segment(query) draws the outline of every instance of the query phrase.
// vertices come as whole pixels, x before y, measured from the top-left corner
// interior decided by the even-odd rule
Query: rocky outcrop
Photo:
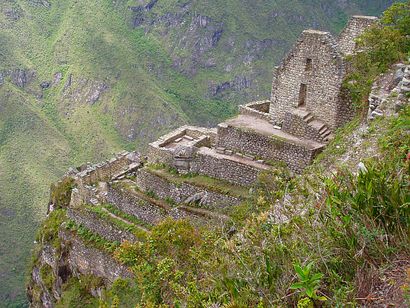
[[[30,0],[28,1],[30,5],[43,7],[45,8],[49,8],[51,7],[51,3],[47,0]]]
[[[230,81],[228,81],[218,84],[216,84],[212,82],[209,86],[209,95],[212,97],[220,97],[228,91],[241,91],[248,88],[252,87],[252,78],[250,78],[246,76],[236,76],[234,80]]]
[[[19,69],[15,69],[10,72],[10,78],[12,83],[17,86],[23,88],[35,78],[36,74],[34,71],[32,71],[25,69],[17,68]]]
[[[74,77],[71,73],[67,79],[64,88],[63,98],[73,103],[82,104],[93,104],[97,102],[103,94],[104,92],[108,90],[108,86],[105,82],[101,81],[97,81],[79,77]]]

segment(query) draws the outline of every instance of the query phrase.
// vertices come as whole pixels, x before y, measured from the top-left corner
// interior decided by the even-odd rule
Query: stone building
[[[355,39],[371,25],[377,21],[376,17],[354,16],[337,39],[328,32],[309,30],[304,30],[295,45],[274,72],[271,95],[270,100],[249,103],[240,107],[240,114],[236,117],[218,125],[217,129],[183,127],[163,137],[150,145],[149,161],[172,165],[182,173],[196,172],[238,183],[247,185],[254,181],[259,171],[268,169],[271,162],[284,162],[293,172],[301,172],[325,146],[331,138],[335,130],[353,118],[354,111],[351,105],[341,98],[342,82],[346,75],[346,65],[345,56],[354,52],[356,47]]]

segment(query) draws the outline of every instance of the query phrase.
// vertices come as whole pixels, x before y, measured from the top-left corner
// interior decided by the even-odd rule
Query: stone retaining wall
[[[237,162],[228,159],[218,158],[210,155],[206,155],[201,153],[197,153],[196,158],[191,163],[191,172],[197,173],[209,176],[211,177],[225,180],[233,184],[245,186],[249,186],[255,183],[257,179],[258,175],[261,170],[251,166]]]
[[[96,214],[86,210],[87,209],[68,209],[67,214],[69,218],[79,225],[82,225],[88,229],[92,232],[99,235],[109,241],[113,242],[117,241],[118,242],[129,241],[134,242],[138,239],[129,231],[122,230],[116,227],[111,223],[107,222]]]
[[[184,203],[189,198],[195,195],[202,194],[201,203],[204,207],[211,208],[221,208],[236,205],[241,202],[240,198],[234,197],[211,191],[190,184],[184,183],[178,185],[170,182],[161,177],[141,168],[138,174],[137,179],[137,185],[143,190],[147,192],[150,191],[156,194],[159,198],[163,199],[170,198],[177,203]]]
[[[267,160],[278,161],[282,161],[286,163],[290,170],[299,173],[311,163],[314,158],[322,149],[322,148],[309,149],[301,145],[296,144],[284,139],[265,136],[257,133],[250,130],[240,129],[230,126],[224,126],[220,125],[218,129],[218,146],[227,148],[237,152],[245,153],[262,157]]]
[[[168,216],[167,212],[155,205],[150,203],[147,201],[140,198],[126,190],[120,187],[111,186],[109,186],[106,198],[108,202],[116,206],[118,209],[143,221],[150,224],[155,224],[164,219]]]

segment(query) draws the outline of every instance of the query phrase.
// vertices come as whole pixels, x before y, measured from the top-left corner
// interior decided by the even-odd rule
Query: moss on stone
[[[45,287],[49,290],[51,290],[53,287],[55,280],[55,274],[54,276],[53,269],[47,264],[43,264],[40,268],[40,275],[43,283]]]

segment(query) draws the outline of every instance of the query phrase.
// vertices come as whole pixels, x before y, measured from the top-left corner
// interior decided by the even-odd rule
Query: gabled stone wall
[[[355,39],[359,36],[369,27],[377,22],[378,18],[370,16],[354,16],[349,20],[348,24],[341,33],[338,38],[339,49],[342,53],[346,55],[353,54],[356,49],[356,44]]]
[[[323,122],[333,129],[337,126],[337,111],[339,102],[339,94],[345,72],[342,56],[338,49],[337,44],[330,33],[312,30],[307,30],[303,32],[294,49],[290,52],[277,70],[273,82],[271,100],[270,112],[275,123],[282,124],[285,119],[285,114],[293,109],[300,107],[304,107],[308,111],[312,112],[317,119]]]

